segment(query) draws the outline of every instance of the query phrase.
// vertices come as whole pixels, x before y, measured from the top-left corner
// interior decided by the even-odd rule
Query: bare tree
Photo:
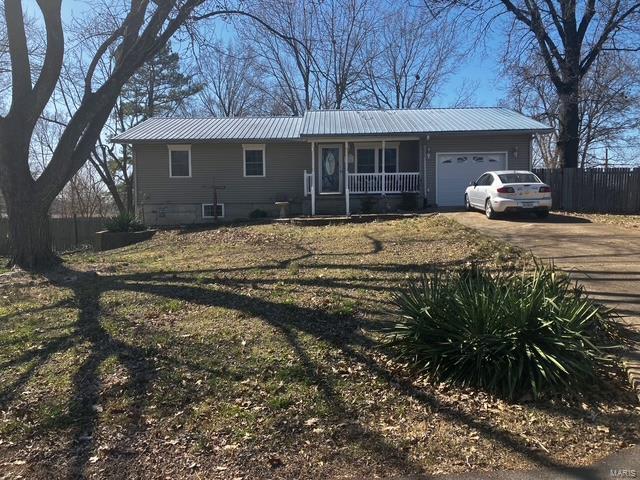
[[[100,177],[91,164],[85,164],[71,179],[56,198],[52,204],[51,209],[51,214],[58,217],[80,217],[84,218],[105,217],[113,213],[113,202]]]
[[[102,38],[98,48],[93,50],[80,42],[76,44],[82,55],[90,59],[80,89],[82,93],[79,105],[67,122],[47,165],[36,180],[29,166],[29,152],[35,126],[51,99],[62,70],[65,46],[61,14],[61,0],[36,0],[38,11],[43,20],[46,45],[40,68],[33,69],[34,56],[30,55],[21,0],[4,0],[4,22],[7,33],[11,66],[11,103],[4,115],[0,116],[0,187],[7,206],[14,263],[26,268],[37,268],[51,263],[56,258],[51,249],[50,234],[47,218],[50,205],[66,184],[87,160],[124,85],[144,62],[158,53],[178,30],[187,23],[225,15],[247,15],[260,22],[259,18],[251,13],[228,7],[216,8],[215,1],[209,9],[207,0],[152,1],[146,0],[133,0],[129,3],[114,2],[101,12],[93,12],[101,24],[91,35]],[[99,69],[100,61],[112,49],[113,67],[109,73],[102,75]]]
[[[52,203],[49,214],[59,217],[66,217],[77,216],[84,217],[103,216],[112,211],[113,203],[109,201],[109,194],[96,171],[90,164],[85,164],[70,180],[56,197]],[[38,174],[42,172],[50,161],[56,146],[64,130],[63,121],[54,121],[56,113],[48,112],[37,122],[34,132],[30,150],[30,164],[32,171]]]
[[[203,58],[200,62],[200,72],[203,89],[199,95],[203,108],[209,115],[227,117],[244,116],[254,114],[265,113],[265,99],[259,86],[261,79],[258,73],[258,66],[256,56],[249,44],[236,47],[230,45],[225,47],[220,42],[211,47],[204,50]]]
[[[368,39],[374,30],[373,0],[332,0],[325,2],[308,2],[301,0],[268,0],[261,4],[269,24],[301,42],[293,42],[270,36],[265,36],[260,26],[240,29],[246,42],[253,44],[261,58],[260,72],[270,80],[263,82],[263,92],[266,96],[275,95],[274,104],[282,104],[290,114],[299,115],[307,110],[315,108],[342,108],[353,94],[361,79],[364,68],[363,58]]]
[[[528,45],[533,44],[543,61],[545,69],[558,97],[558,123],[557,152],[563,166],[571,168],[578,165],[580,146],[580,100],[583,80],[593,68],[598,58],[606,51],[640,51],[639,39],[640,29],[640,2],[632,0],[499,0],[488,2],[477,0],[451,0],[440,2],[424,2],[428,9],[433,12],[433,3],[460,6],[491,23],[505,12],[511,20],[507,48],[519,48],[528,53]]]
[[[134,209],[133,188],[133,161],[131,149],[126,145],[114,144],[110,142],[112,137],[155,115],[161,116],[170,115],[185,109],[189,98],[201,91],[201,86],[193,81],[193,75],[184,74],[181,69],[179,55],[168,45],[160,50],[157,55],[143,64],[125,85],[96,144],[89,157],[89,161],[108,189],[120,213],[133,214]]]
[[[319,9],[323,4],[301,0],[266,0],[260,4],[266,22],[295,41],[271,35],[265,35],[265,29],[262,25],[244,20],[238,29],[247,44],[253,45],[261,60],[257,66],[264,80],[261,84],[263,94],[271,99],[271,103],[278,105],[289,114],[298,115],[318,104],[316,88],[317,84],[318,68],[316,60],[321,34],[318,30],[318,21]]]
[[[374,33],[375,29],[373,2],[369,0],[334,0],[325,3],[319,11],[318,19],[319,23],[318,30],[325,39],[318,50],[317,61],[320,74],[315,77],[318,84],[317,88],[320,107],[342,109],[349,97],[355,95],[353,88],[358,85],[363,76],[368,59],[364,58],[367,44]]]
[[[636,142],[640,123],[640,65],[634,55],[630,55],[623,52],[606,52],[596,60],[593,67],[583,80],[579,102],[579,147],[578,166],[583,167],[601,164],[596,152],[606,148],[622,147],[626,144]],[[557,145],[559,121],[560,103],[557,92],[548,76],[541,58],[533,51],[530,56],[517,56],[505,65],[504,73],[510,81],[506,104],[557,128],[550,134],[536,136],[535,140],[536,152],[542,164],[549,168],[557,168],[561,166]]]
[[[244,24],[238,29],[246,43],[254,45],[260,61],[256,67],[260,73],[258,83],[265,97],[270,99],[271,110],[298,115],[309,109],[365,106],[379,108],[417,108],[427,106],[455,66],[459,56],[459,42],[448,20],[433,17],[417,6],[405,5],[398,6],[378,0],[329,0],[322,2],[303,2],[299,0],[268,0],[261,5],[270,24],[300,40],[303,45],[263,34],[259,25],[247,28]]]
[[[369,35],[367,52],[365,56],[365,75],[361,103],[369,107],[382,108],[422,108],[429,106],[460,60],[460,46],[454,29],[446,19],[436,19],[413,7],[402,6],[384,18],[374,35]]]

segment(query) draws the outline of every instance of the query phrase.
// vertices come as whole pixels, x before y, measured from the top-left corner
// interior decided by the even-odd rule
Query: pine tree
[[[125,85],[102,135],[92,153],[89,160],[97,171],[110,192],[116,206],[121,214],[127,213],[132,214],[134,210],[132,164],[131,152],[128,146],[110,144],[110,138],[153,116],[168,116],[184,109],[188,99],[200,91],[202,87],[194,81],[193,76],[182,72],[179,55],[171,50],[171,46],[167,45],[151,60],[142,65]]]

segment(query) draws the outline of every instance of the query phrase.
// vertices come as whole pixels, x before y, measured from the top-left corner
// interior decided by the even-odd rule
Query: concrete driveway
[[[557,267],[568,272],[583,284],[592,297],[617,311],[639,336],[640,333],[640,230],[593,223],[588,220],[564,215],[551,215],[546,219],[542,220],[526,215],[489,220],[480,212],[452,212],[443,214],[470,228],[528,250],[541,259],[553,259]],[[633,385],[640,391],[640,350],[628,352],[625,359]]]

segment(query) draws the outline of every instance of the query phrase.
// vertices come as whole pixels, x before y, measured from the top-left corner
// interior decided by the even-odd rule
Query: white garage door
[[[464,202],[464,191],[471,181],[475,180],[482,174],[487,171],[506,169],[506,152],[478,152],[476,153],[443,153],[436,155],[437,169],[436,173],[437,179],[436,201],[438,206],[462,206]]]

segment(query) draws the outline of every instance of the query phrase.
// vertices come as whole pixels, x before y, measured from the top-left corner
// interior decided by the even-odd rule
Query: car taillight
[[[551,191],[550,187],[548,186],[542,186],[539,188],[539,192],[542,193],[550,193]]]
[[[497,188],[497,192],[502,193],[515,193],[515,189],[512,187],[499,187],[501,188]]]

